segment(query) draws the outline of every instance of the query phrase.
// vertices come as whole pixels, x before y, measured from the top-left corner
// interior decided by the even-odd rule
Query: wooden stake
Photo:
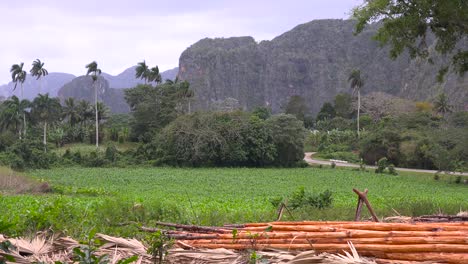
[[[379,221],[376,215],[367,198],[367,193],[365,192],[361,192],[356,189],[353,189],[354,192],[363,200],[367,207],[372,217],[374,222],[379,222]]]
[[[358,201],[355,217],[355,221],[360,221],[362,209],[363,200],[359,197],[358,196]],[[368,189],[365,189],[364,194],[367,195],[368,191]]]

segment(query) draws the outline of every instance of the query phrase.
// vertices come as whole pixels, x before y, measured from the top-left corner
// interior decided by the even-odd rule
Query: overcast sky
[[[78,75],[85,74],[85,64],[95,60],[103,71],[115,75],[144,59],[151,65],[158,65],[162,71],[178,66],[179,55],[189,46],[202,38],[209,37],[252,36],[258,41],[269,40],[299,24],[316,19],[333,18],[348,18],[353,7],[363,2],[362,0],[291,0],[285,1],[269,0],[241,0],[233,1],[211,0],[174,0],[170,1],[150,0],[26,0],[19,1],[0,0],[0,84],[10,82],[9,70],[12,64],[23,62],[28,71],[33,60],[38,58],[45,62],[45,67],[51,72],[66,72]]]

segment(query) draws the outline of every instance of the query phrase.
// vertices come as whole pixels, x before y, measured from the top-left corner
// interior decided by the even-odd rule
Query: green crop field
[[[24,234],[43,229],[50,229],[79,237],[92,228],[111,234],[130,235],[136,233],[138,224],[151,225],[156,221],[163,221],[207,225],[218,225],[229,223],[272,221],[276,216],[276,209],[270,201],[279,197],[287,198],[300,187],[311,193],[319,193],[328,189],[333,192],[333,203],[331,208],[321,209],[309,207],[301,208],[283,216],[285,220],[351,220],[356,206],[356,195],[352,192],[352,188],[369,189],[369,199],[379,217],[401,214],[410,216],[442,212],[453,214],[463,210],[468,210],[468,185],[453,183],[455,176],[442,175],[440,181],[435,181],[432,175],[418,174],[404,174],[393,176],[341,169],[299,168],[290,169],[212,168],[191,169],[175,168],[62,168],[32,171],[27,174],[39,181],[46,181],[52,186],[53,192],[44,194],[5,194],[0,197],[0,222],[14,224],[9,229],[10,234]]]

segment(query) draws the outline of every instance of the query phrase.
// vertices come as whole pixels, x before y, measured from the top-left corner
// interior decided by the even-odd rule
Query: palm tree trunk
[[[360,137],[360,121],[359,123],[360,119],[360,90],[358,90],[358,105],[357,120],[357,130],[358,140]]]
[[[44,124],[43,132],[43,136],[44,152],[48,151],[47,150],[47,121],[45,121]]]
[[[25,113],[23,109],[23,125],[24,137],[26,137],[26,122]],[[21,100],[24,100],[23,87],[23,83],[21,83]]]
[[[96,147],[98,150],[99,144],[99,136],[98,119],[98,109],[97,104],[98,100],[97,91],[97,87],[95,83],[94,87],[95,85],[95,118],[96,136]]]

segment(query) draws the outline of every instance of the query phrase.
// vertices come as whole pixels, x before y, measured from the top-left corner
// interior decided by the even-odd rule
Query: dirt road
[[[313,158],[313,155],[317,152],[306,152],[305,155],[304,160],[310,164],[314,164],[331,165],[331,161],[319,160]],[[433,170],[414,169],[404,168],[396,168],[397,171],[421,172],[426,173],[430,173],[434,174],[438,172],[439,171]],[[350,163],[347,163],[335,162],[336,166],[343,167],[350,167],[359,168],[359,165]],[[461,175],[468,176],[468,172],[459,173],[459,172],[456,173],[450,172],[450,174],[455,175]],[[375,169],[377,167],[373,166],[370,166],[366,165],[366,169],[367,168]]]

